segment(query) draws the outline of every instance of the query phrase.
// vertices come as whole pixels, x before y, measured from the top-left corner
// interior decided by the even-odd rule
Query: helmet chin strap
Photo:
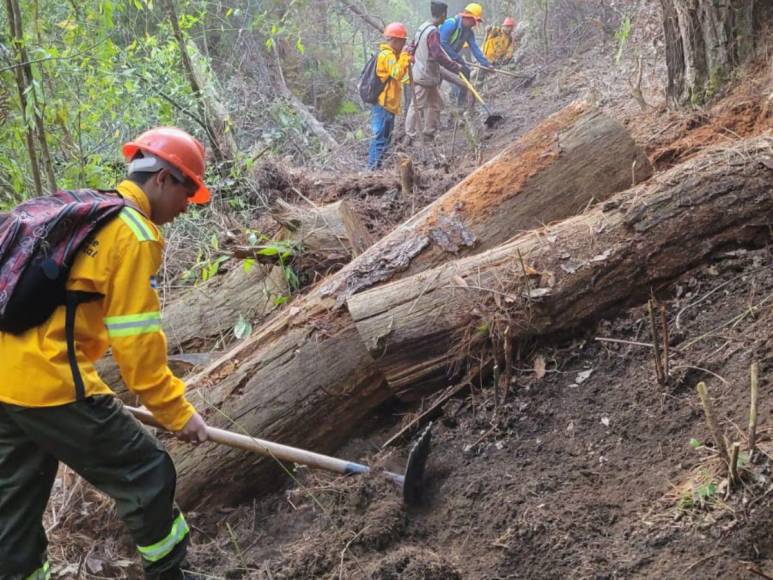
[[[155,173],[164,169],[170,172],[178,181],[183,182],[185,178],[181,171],[169,163],[162,159],[151,154],[143,152],[143,157],[137,157],[130,162],[128,166],[128,174],[139,172]]]

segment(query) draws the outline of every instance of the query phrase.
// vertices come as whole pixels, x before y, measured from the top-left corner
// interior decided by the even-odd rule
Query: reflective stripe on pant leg
[[[27,580],[51,580],[50,566],[47,561],[45,564],[24,579]]]
[[[186,537],[189,532],[189,528],[182,514],[179,514],[174,521],[169,534],[158,542],[148,546],[138,546],[138,550],[143,558],[149,562],[156,562],[162,559],[171,553],[178,544]]]

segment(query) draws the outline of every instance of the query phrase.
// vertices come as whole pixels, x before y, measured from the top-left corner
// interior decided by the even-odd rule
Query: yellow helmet
[[[483,9],[481,5],[477,3],[469,3],[460,14],[463,16],[471,17],[477,19],[475,20],[479,22],[483,20]]]

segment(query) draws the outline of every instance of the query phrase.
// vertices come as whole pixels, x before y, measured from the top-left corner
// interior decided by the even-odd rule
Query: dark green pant
[[[97,488],[115,500],[118,513],[130,532],[141,554],[149,577],[177,570],[185,555],[188,541],[187,526],[174,505],[176,474],[171,458],[155,438],[122,408],[122,404],[112,396],[96,396],[66,405],[46,408],[26,408],[0,403],[0,580],[23,578],[41,569],[45,565],[47,540],[41,523],[60,460]]]

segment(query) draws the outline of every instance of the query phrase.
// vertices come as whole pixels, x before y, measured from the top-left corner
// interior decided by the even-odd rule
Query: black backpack
[[[377,74],[377,67],[378,53],[372,55],[363,68],[358,81],[358,88],[359,94],[364,103],[369,104],[377,104],[380,95],[383,91],[387,81],[382,81]]]

